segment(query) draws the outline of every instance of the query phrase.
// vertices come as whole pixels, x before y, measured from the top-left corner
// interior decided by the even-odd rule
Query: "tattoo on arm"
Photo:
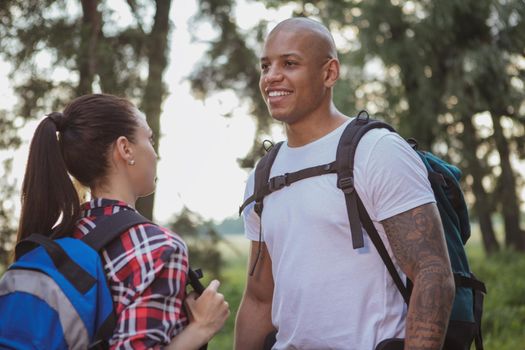
[[[454,288],[449,259],[439,214],[436,205],[432,204],[426,204],[382,221],[394,255],[400,267],[414,283],[407,319],[406,340],[405,349],[438,349],[442,346],[454,295]]]

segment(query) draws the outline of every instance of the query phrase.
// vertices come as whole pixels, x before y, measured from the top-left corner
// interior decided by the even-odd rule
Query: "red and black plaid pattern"
[[[117,325],[113,336],[110,341],[110,349],[157,349],[166,344],[187,325],[188,321],[182,306],[185,295],[185,286],[188,268],[187,247],[179,236],[167,229],[151,224],[141,224],[133,227],[107,246],[102,253],[104,267],[112,294],[117,317]],[[123,202],[105,199],[95,199],[82,205],[82,214],[73,237],[80,238],[94,228],[101,218],[123,210],[135,210]]]

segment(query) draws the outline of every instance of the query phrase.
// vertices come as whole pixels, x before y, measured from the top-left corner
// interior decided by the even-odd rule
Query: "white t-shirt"
[[[336,185],[336,173],[301,180],[265,197],[262,218],[262,235],[272,260],[272,271],[275,284],[272,306],[272,322],[278,330],[277,341],[273,349],[341,349],[372,350],[382,339],[404,336],[406,306],[378,253],[366,233],[364,248],[353,249],[344,195]],[[435,201],[427,176],[427,172],[420,158],[400,136],[385,129],[377,129],[369,132],[362,138],[356,151],[354,173],[356,189],[395,263],[389,244],[380,221],[418,206]],[[343,131],[350,120],[324,137],[302,147],[292,148],[283,143],[272,167],[270,177],[334,161],[338,142]],[[253,204],[244,209],[245,234],[251,240],[259,240],[259,216],[253,211]],[[247,183],[245,199],[253,193],[254,176],[252,171]]]

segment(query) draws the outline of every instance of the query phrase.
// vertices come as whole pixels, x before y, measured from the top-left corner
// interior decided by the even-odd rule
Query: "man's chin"
[[[281,122],[285,122],[285,123],[289,120],[289,116],[282,113],[270,113],[271,117],[275,120]]]

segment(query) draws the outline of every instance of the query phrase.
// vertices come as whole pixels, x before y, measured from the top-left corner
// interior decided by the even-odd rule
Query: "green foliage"
[[[2,164],[4,172],[3,175],[0,169],[0,188],[3,193],[4,199],[0,201],[0,223],[4,223],[0,225],[0,277],[2,273],[2,265],[7,266],[10,260],[11,256],[10,254],[13,248],[13,238],[16,234],[16,225],[14,205],[13,199],[14,201],[16,190],[15,183],[11,182],[8,176],[11,172],[12,166],[12,159],[7,159]]]
[[[523,349],[525,342],[525,278],[523,272],[525,268],[525,254],[509,251],[503,251],[488,257],[480,255],[471,255],[471,267],[478,277],[485,282],[488,292],[485,298],[482,328],[484,338],[485,350],[506,350]]]
[[[188,246],[189,252],[189,260],[192,268],[201,268],[206,276],[213,278],[220,278],[221,272],[224,262],[221,251],[219,249],[219,243],[224,240],[213,227],[212,223],[208,221],[204,221],[200,215],[192,212],[188,209],[184,208],[174,221],[168,225],[170,229],[178,233],[184,240]]]
[[[55,109],[61,108],[76,95],[91,92],[94,76],[97,74],[102,91],[137,99],[143,97],[147,76],[143,74],[147,66],[147,52],[146,47],[148,35],[141,26],[141,20],[124,27],[116,22],[111,9],[103,3],[94,9],[87,6],[83,8],[76,2],[64,0],[54,1],[49,0],[41,1],[30,0],[21,2],[13,1],[3,1],[0,5],[0,14],[2,18],[0,25],[0,50],[2,57],[14,67],[11,73],[13,87],[20,101],[14,113],[24,118],[33,118],[42,113],[48,113]],[[134,10],[130,9],[133,15],[153,3],[139,2]]]
[[[224,327],[212,340],[209,344],[209,349],[225,350],[233,349],[235,318],[242,296],[246,279],[246,265],[245,260],[246,256],[244,254],[244,258],[234,258],[227,261],[221,280],[220,292],[224,294],[225,298],[229,303],[231,314]]]
[[[244,227],[243,222],[241,217],[233,217],[231,218],[227,218],[223,220],[223,221],[219,223],[214,225],[215,229],[221,234],[239,234],[244,232]]]
[[[243,159],[238,160],[242,168],[250,168],[254,166],[254,161],[264,154],[264,150],[260,146],[265,134],[268,134],[272,121],[266,114],[266,106],[260,95],[258,86],[259,76],[259,63],[256,51],[253,46],[260,44],[264,38],[265,22],[256,24],[252,30],[242,33],[237,26],[235,20],[231,15],[232,10],[235,6],[235,0],[199,0],[199,13],[194,20],[194,24],[211,21],[219,32],[218,36],[212,40],[206,39],[210,47],[202,61],[198,63],[196,68],[190,77],[192,89],[196,97],[203,98],[215,91],[226,90],[230,89],[236,92],[240,100],[249,102],[251,109],[251,114],[256,117],[256,135],[251,152]]]
[[[495,238],[491,217],[495,210],[501,210],[505,221],[506,244],[525,251],[525,235],[517,220],[520,201],[518,194],[523,186],[523,176],[515,167],[512,159],[516,153],[521,159],[525,158],[525,107],[523,103],[525,80],[523,49],[525,45],[525,3],[521,0],[455,0],[441,1],[407,0],[284,1],[264,0],[264,5],[276,9],[291,5],[295,16],[306,16],[322,21],[336,37],[340,53],[341,77],[334,91],[334,100],[339,109],[348,115],[355,115],[356,111],[365,108],[374,116],[391,121],[403,137],[417,137],[419,145],[457,164],[464,171],[466,188],[476,216],[483,218],[481,227],[488,252],[495,251],[499,248]],[[239,45],[239,39],[250,42],[256,37],[261,44],[268,22],[254,23],[253,30],[242,32],[230,14],[235,6],[235,0],[200,0],[201,12],[199,19],[209,19],[219,27],[220,35],[210,40],[210,48],[206,55],[207,62],[197,68],[191,78],[193,86],[200,96],[228,89],[236,91],[240,99],[249,101],[258,124],[257,135],[252,150],[241,162],[242,167],[251,167],[261,154],[261,142],[271,121],[258,91],[256,61],[260,49],[253,45]]]
[[[0,57],[11,65],[10,82],[18,101],[13,109],[8,111],[0,110],[0,150],[10,150],[18,147],[20,140],[17,135],[18,130],[26,121],[54,111],[62,110],[69,101],[77,96],[96,91],[124,96],[134,101],[145,113],[151,128],[157,139],[160,134],[159,119],[165,92],[162,77],[167,64],[168,42],[170,23],[168,16],[172,0],[155,0],[127,1],[129,14],[134,19],[124,26],[109,5],[110,1],[86,0],[35,0],[19,1],[0,1]],[[0,184],[0,226],[2,230],[0,240],[0,259],[6,259],[5,244],[14,241],[14,226],[5,209],[16,195],[12,187],[3,180]],[[137,207],[145,216],[152,217],[153,197],[149,196],[147,200],[138,200]]]

